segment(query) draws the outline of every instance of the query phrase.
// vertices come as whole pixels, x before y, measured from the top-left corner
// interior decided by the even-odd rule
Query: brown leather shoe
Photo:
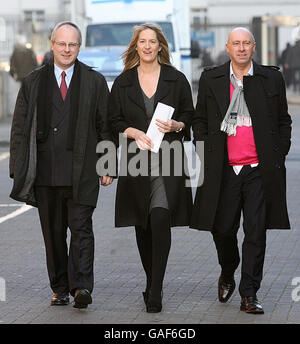
[[[219,277],[218,284],[218,297],[220,302],[222,303],[226,303],[229,299],[233,293],[235,289],[235,282],[233,277],[230,279],[226,279],[226,281],[222,275]]]
[[[251,297],[246,297],[242,298],[241,303],[240,309],[241,311],[245,311],[246,313],[257,314],[264,314],[264,312],[263,308],[261,304],[257,299],[256,297],[250,296]]]
[[[68,305],[69,303],[69,294],[67,293],[54,293],[51,300],[51,304],[52,306],[55,305],[55,306]]]

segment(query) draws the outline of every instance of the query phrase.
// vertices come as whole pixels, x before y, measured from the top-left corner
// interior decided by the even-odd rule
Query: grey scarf
[[[221,131],[227,132],[227,135],[236,135],[236,126],[251,126],[252,124],[251,119],[247,105],[244,98],[244,94],[243,87],[238,85],[234,75],[231,75],[230,80],[234,87],[234,91],[232,95],[231,101],[225,116],[221,125]]]

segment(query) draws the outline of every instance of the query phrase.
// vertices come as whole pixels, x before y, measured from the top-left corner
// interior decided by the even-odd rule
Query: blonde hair
[[[153,30],[156,34],[161,50],[158,55],[158,62],[161,64],[165,64],[171,66],[173,65],[170,61],[170,53],[167,40],[166,39],[160,26],[156,24],[150,23],[145,23],[143,24],[134,26],[133,31],[133,35],[128,47],[122,55],[124,66],[123,72],[136,66],[140,64],[140,59],[136,49],[138,39],[141,32],[147,29]]]

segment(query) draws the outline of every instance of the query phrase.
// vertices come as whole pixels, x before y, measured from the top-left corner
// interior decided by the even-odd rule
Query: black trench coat
[[[99,157],[96,151],[96,146],[99,141],[111,139],[107,123],[107,108],[109,91],[105,80],[103,76],[89,67],[79,62],[81,76],[80,78],[79,105],[77,123],[76,127],[73,151],[73,172],[72,176],[73,182],[73,200],[84,205],[96,206],[99,192],[99,177],[96,171],[96,164]],[[37,146],[36,142],[37,116],[37,104],[38,90],[41,73],[43,66],[34,71],[25,78],[18,95],[16,103],[12,125],[10,151],[10,177],[14,179],[13,188],[11,192],[10,197],[16,200],[21,201],[37,207],[34,190],[34,184],[36,173],[36,155]]]
[[[286,198],[286,181],[285,158],[290,148],[291,128],[291,119],[288,113],[284,81],[281,74],[276,68],[258,65],[254,62],[254,75],[244,77],[244,95],[251,116],[254,136],[259,162],[259,167],[262,178],[266,204],[266,229],[289,229],[290,227],[287,211]],[[223,167],[227,155],[226,140],[226,134],[220,131],[220,126],[230,102],[230,80],[229,76],[230,62],[203,72],[200,79],[197,104],[193,124],[194,140],[204,141],[204,184],[197,188],[191,222],[191,228],[203,230],[212,230],[214,222],[220,192]]]
[[[133,127],[146,132],[148,127],[147,118],[142,92],[138,82],[137,67],[136,67],[121,74],[115,81],[111,91],[109,106],[109,122],[115,139],[129,127]],[[184,75],[173,67],[162,65],[154,103],[154,109],[159,101],[175,108],[175,110],[172,118],[177,121],[181,121],[185,123],[185,129],[178,133],[173,132],[164,134],[164,141],[171,143],[177,140],[180,144],[182,152],[181,158],[184,159],[185,155],[183,151],[183,139],[190,140],[190,125],[194,112],[190,85]],[[150,200],[150,177],[141,175],[135,176],[124,176],[120,175],[118,180],[115,209],[115,227],[137,226],[136,225],[146,226],[148,219]],[[164,176],[164,181],[170,214],[170,222],[171,226],[188,226],[190,220],[192,205],[192,195],[190,187],[186,187],[185,184],[188,177],[186,175],[178,176],[174,175],[174,156],[171,156],[171,163],[170,176]],[[138,154],[141,150],[137,149],[135,153],[128,154],[128,162]],[[122,157],[124,151],[133,140],[128,139],[127,144],[122,146]],[[150,151],[142,151],[148,155]]]

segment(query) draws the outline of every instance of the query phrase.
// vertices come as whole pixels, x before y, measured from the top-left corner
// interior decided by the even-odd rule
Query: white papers
[[[162,103],[158,102],[158,103],[149,126],[146,134],[151,140],[153,144],[151,151],[156,153],[160,150],[159,149],[164,136],[164,133],[160,132],[156,123],[156,119],[159,119],[166,122],[167,121],[171,118],[175,109],[172,107]]]

